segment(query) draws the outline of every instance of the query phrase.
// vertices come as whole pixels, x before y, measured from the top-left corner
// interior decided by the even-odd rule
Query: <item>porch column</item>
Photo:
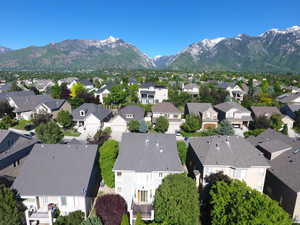
[[[52,212],[53,211],[49,210],[48,211],[49,225],[53,225],[53,221]]]
[[[29,214],[28,208],[25,212],[26,224],[29,225],[30,225]]]

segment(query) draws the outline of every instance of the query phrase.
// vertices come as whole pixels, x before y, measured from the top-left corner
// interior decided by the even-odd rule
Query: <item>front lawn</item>
[[[16,125],[11,128],[13,128],[21,130],[25,130],[25,126],[28,125],[32,125],[32,122],[31,121],[23,120],[18,120]]]
[[[80,133],[72,129],[67,129],[69,130],[63,130],[64,136],[68,136],[79,137],[80,135]]]
[[[210,129],[208,130],[197,132],[189,133],[182,130],[179,132],[183,135],[181,136],[188,137],[192,137],[207,136],[212,136],[217,134],[216,130],[214,129]]]

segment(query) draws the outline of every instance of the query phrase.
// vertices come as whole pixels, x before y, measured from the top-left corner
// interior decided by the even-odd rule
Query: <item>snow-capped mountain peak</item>
[[[219,37],[221,38],[209,39],[205,39],[200,42],[204,45],[204,46],[208,48],[212,48],[217,44],[226,38],[222,37]]]
[[[116,42],[120,40],[119,38],[116,38],[112,36],[109,36],[107,39],[103,40],[102,40],[99,42],[106,43],[112,43]]]

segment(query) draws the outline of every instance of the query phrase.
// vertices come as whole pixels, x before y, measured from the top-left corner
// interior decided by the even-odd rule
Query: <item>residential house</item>
[[[99,90],[94,93],[95,97],[99,98],[99,101],[102,105],[104,102],[104,98],[106,97],[110,94],[111,90],[111,89],[113,85],[112,83],[108,83],[108,84],[103,85]]]
[[[0,93],[6,92],[10,91],[12,87],[12,83],[2,83],[4,84],[0,83]]]
[[[199,95],[199,87],[198,85],[194,83],[189,83],[191,84],[182,85],[182,91],[188,93],[192,95]]]
[[[202,126],[201,129],[216,128],[217,128],[218,124],[218,112],[215,110],[214,109],[211,103],[187,103],[185,106],[185,115],[189,114],[198,116],[200,117],[202,122]]]
[[[80,83],[87,89],[93,89],[94,88],[93,84],[90,80],[86,79],[82,80],[80,80],[79,83]]]
[[[46,112],[50,114],[54,117],[56,117],[57,113],[62,110],[69,110],[70,106],[68,102],[64,100],[58,99],[54,99],[50,96],[46,95],[30,95],[26,96],[15,96],[9,97],[8,101],[11,107],[14,107],[14,111],[16,114],[16,118],[18,119],[31,120],[33,114],[36,113],[41,113]]]
[[[291,104],[300,103],[300,92],[295,92],[297,93],[286,93],[277,97],[276,100],[280,102],[280,103]]]
[[[187,156],[187,163],[189,172],[194,175],[198,184],[204,187],[206,184],[205,178],[212,174],[222,171],[226,175],[234,179],[245,181],[248,186],[262,192],[264,185],[266,170],[270,167],[268,162],[258,150],[243,138],[238,136],[210,136],[208,137],[202,137],[192,138],[189,140],[189,144]]]
[[[180,130],[180,127],[183,122],[181,118],[181,113],[172,103],[166,102],[161,102],[163,103],[159,103],[152,106],[152,121],[155,125],[157,119],[161,116],[165,117],[169,122],[169,127],[167,133],[175,133],[175,132]]]
[[[126,201],[128,206],[130,217],[130,223],[133,224],[136,219],[137,213],[141,213],[142,220],[154,220],[154,213],[153,203],[156,190],[162,182],[163,178],[171,174],[182,173],[184,171],[179,158],[178,155],[175,135],[167,134],[150,133],[148,134],[128,133],[124,133],[120,144],[118,157],[113,168],[115,175],[115,189],[116,193],[121,195]]]
[[[300,110],[300,103],[294,103],[292,104],[288,103],[284,105],[280,110],[283,114],[288,116],[292,118],[294,121],[296,118],[296,116],[295,112]]]
[[[168,100],[168,88],[162,85],[156,85],[152,83],[145,83],[139,87],[138,92],[138,96],[140,103],[145,104],[154,104],[163,102],[164,100]]]
[[[241,128],[244,126],[248,126],[250,121],[252,121],[251,112],[239,104],[235,102],[226,102],[215,105],[215,108],[218,112],[219,119],[220,121],[225,119],[229,121],[233,126],[234,127]]]
[[[292,129],[293,127],[294,120],[290,117],[287,115],[282,115],[278,108],[273,106],[253,106],[252,105],[251,110],[255,118],[261,117],[263,116],[269,119],[272,115],[281,115],[282,117],[282,122],[287,125],[289,129]]]
[[[55,84],[52,80],[46,79],[33,79],[33,86],[40,92],[46,92],[50,87],[55,85]]]
[[[135,78],[129,77],[128,80],[128,84],[129,86],[134,85],[138,85],[139,84]]]
[[[265,155],[272,167],[267,170],[265,183],[264,192],[274,200],[278,201],[279,205],[285,209],[292,217],[296,223],[300,223],[300,182],[299,178],[300,168],[300,142],[281,133],[270,129],[268,129],[256,137],[247,138]]]
[[[36,144],[23,165],[19,175],[13,184],[13,188],[17,190],[23,200],[23,204],[28,208],[25,212],[26,220],[26,225],[31,225],[31,221],[41,224],[53,224],[53,208],[58,208],[61,215],[67,215],[71,212],[78,210],[83,211],[86,217],[89,215],[94,199],[97,195],[99,180],[99,176],[97,154],[97,145],[67,144]]]
[[[104,127],[110,127],[113,133],[119,132],[120,133],[126,132],[127,130],[127,126],[129,121],[133,120],[137,120],[139,121],[144,120],[144,117],[145,113],[144,108],[136,105],[129,105],[120,109],[117,115],[116,115],[110,120],[104,124]]]
[[[35,95],[36,94],[32,91],[16,91],[14,92],[6,92],[0,93],[0,101],[8,101],[8,100],[10,97],[25,96]]]
[[[16,177],[19,172],[20,166],[23,162],[24,158],[30,153],[34,144],[38,142],[36,141],[38,140],[30,138],[9,130],[0,130],[0,176],[3,176]]]
[[[107,122],[111,119],[113,115],[111,110],[105,108],[104,106],[91,103],[84,103],[73,111],[72,113],[73,119],[76,123],[75,129],[76,128],[77,128],[79,132],[89,134],[87,135],[93,136],[99,130],[103,127],[105,122]]]
[[[235,99],[237,101],[242,102],[243,100],[243,98],[246,93],[240,86],[234,83],[230,82],[221,82],[215,87],[220,88],[226,90],[231,98]]]
[[[77,83],[79,80],[77,77],[67,77],[69,78],[65,78],[57,81],[58,85],[60,86],[64,83],[66,84],[68,89],[71,89],[73,85]]]

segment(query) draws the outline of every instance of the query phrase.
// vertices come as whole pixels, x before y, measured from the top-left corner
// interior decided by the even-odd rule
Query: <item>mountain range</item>
[[[245,34],[241,34],[235,37],[227,38],[206,39],[192,44],[175,55],[155,57],[153,59],[149,57],[134,46],[118,38],[110,37],[105,40],[66,40],[56,43],[51,43],[43,47],[31,46],[23,49],[13,50],[0,46],[0,70],[52,71],[87,71],[107,69],[169,69],[183,71],[234,71],[257,72],[291,72],[300,73],[300,26],[294,26],[283,30],[275,29],[269,30],[257,36],[250,36]]]

